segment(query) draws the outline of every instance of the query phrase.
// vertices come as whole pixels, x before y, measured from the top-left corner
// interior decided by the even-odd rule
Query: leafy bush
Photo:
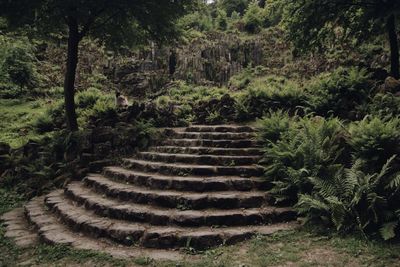
[[[258,121],[258,137],[265,146],[269,147],[279,140],[281,137],[283,135],[289,130],[296,118],[291,118],[287,112],[281,111],[272,112]]]
[[[248,85],[247,89],[239,93],[237,100],[236,112],[238,120],[241,121],[249,120],[262,117],[266,111],[271,110],[285,109],[293,113],[301,109],[305,105],[306,97],[302,89],[297,86],[299,85],[280,77],[268,76],[256,79]]]
[[[308,94],[308,103],[312,111],[317,113],[318,115],[327,116],[331,115],[338,116],[341,118],[349,118],[354,119],[355,115],[353,111],[354,107],[366,101],[371,87],[368,82],[368,75],[366,69],[352,68],[347,69],[339,68],[332,73],[319,75],[306,85],[306,91]]]
[[[64,110],[64,102],[62,101],[57,101],[53,103],[52,103],[46,111],[33,122],[33,126],[36,131],[37,132],[42,134],[45,133],[51,132],[57,129],[61,129],[65,121]]]
[[[389,93],[381,94],[383,93],[377,93],[366,106],[366,110],[362,113],[365,114],[369,114],[382,117],[395,116],[399,116],[400,114],[400,97]]]
[[[264,9],[260,8],[257,1],[252,1],[248,6],[244,15],[243,18],[245,29],[248,33],[255,33],[259,32],[264,23]]]
[[[343,138],[343,128],[339,120],[335,119],[331,119],[327,120],[319,117],[309,117],[301,118],[297,117],[292,119],[286,118],[284,124],[288,123],[290,127],[280,133],[270,131],[269,129],[263,128],[262,132],[267,133],[264,136],[272,139],[264,139],[264,144],[265,142],[263,163],[265,166],[265,175],[274,185],[271,193],[275,198],[277,203],[296,203],[297,199],[299,193],[311,193],[312,189],[312,180],[318,177],[326,177],[334,175],[341,166],[343,150],[342,148]],[[284,116],[284,113],[278,113],[265,120],[264,126],[268,127],[272,124],[277,124],[276,121]],[[283,126],[278,124],[277,130]],[[281,135],[277,141],[276,140],[277,135]]]
[[[38,133],[41,133],[39,134],[50,132],[54,130],[54,125],[52,119],[48,114],[49,113],[45,113],[45,114],[39,117],[38,118],[35,123],[35,127]]]
[[[2,36],[0,36],[0,89],[2,89],[4,96],[11,96],[16,97],[39,85],[40,76],[39,75],[35,63],[36,59],[34,53],[34,49],[30,42],[26,40],[13,39]],[[11,92],[7,92],[9,88]]]
[[[244,89],[250,84],[252,80],[265,74],[266,74],[266,68],[262,66],[256,66],[255,68],[251,68],[251,67],[246,68],[241,72],[231,77],[229,81],[229,88],[233,90],[240,90]]]
[[[368,116],[359,122],[352,123],[349,127],[350,136],[349,143],[352,149],[354,157],[367,161],[371,169],[370,170],[378,171],[385,162],[392,156],[400,153],[400,118],[382,119],[378,117]]]
[[[92,108],[100,98],[102,98],[104,93],[99,90],[99,89],[94,88],[90,88],[87,90],[78,92],[76,95],[76,104],[78,108],[84,109],[88,108]]]
[[[225,10],[217,9],[216,25],[217,29],[222,30],[220,31],[225,31],[227,29],[228,25],[228,19],[227,14]]]
[[[357,160],[350,169],[342,169],[332,176],[315,177],[311,180],[313,187],[313,192],[310,194],[302,194],[296,207],[302,215],[307,216],[308,220],[322,222],[329,225],[335,226],[338,231],[347,231],[358,230],[365,234],[375,233],[379,231],[383,239],[387,240],[395,237],[399,235],[400,231],[399,223],[400,219],[400,172],[395,172],[391,169],[394,157],[391,157],[384,165],[381,170],[375,173],[369,173],[364,170],[368,163],[361,160]]]

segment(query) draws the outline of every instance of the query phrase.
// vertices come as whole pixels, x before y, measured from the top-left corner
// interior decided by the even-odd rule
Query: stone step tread
[[[259,159],[262,157],[258,156],[236,156],[216,155],[210,155],[206,154],[198,155],[194,154],[174,153],[169,153],[151,152],[139,152],[139,154],[155,155],[168,156],[182,157],[193,158],[204,158],[208,157],[210,158],[214,158],[219,159],[217,158],[226,159]]]
[[[212,131],[217,132],[230,132],[228,131],[237,132],[254,132],[256,131],[254,127],[252,127],[244,125],[192,125],[188,127],[187,126],[186,131],[208,131],[208,132]]]
[[[177,225],[181,226],[224,225],[234,225],[259,224],[267,222],[289,220],[295,218],[296,214],[291,208],[283,207],[275,207],[269,206],[261,208],[236,209],[228,210],[215,209],[199,210],[187,210],[171,209],[153,206],[145,204],[130,203],[124,202],[97,194],[89,189],[84,187],[67,188],[66,194],[73,200],[100,215],[132,221],[145,222],[156,225]]]
[[[129,245],[138,244],[147,247],[164,247],[163,242],[168,243],[167,247],[178,247],[185,246],[191,238],[194,243],[204,243],[199,246],[199,244],[196,247],[206,248],[225,243],[232,243],[240,238],[245,239],[257,233],[261,233],[279,228],[280,229],[288,227],[288,223],[265,226],[225,227],[221,228],[199,227],[187,227],[187,228],[171,226],[155,226],[139,223],[135,223],[103,217],[95,214],[82,207],[73,205],[65,200],[60,192],[58,196],[54,195],[48,197],[52,210],[58,214],[69,226],[79,230],[83,229],[96,237],[104,237],[120,243]],[[207,240],[198,240],[199,238]]]
[[[186,134],[205,135],[213,135],[218,136],[222,135],[223,136],[227,135],[238,136],[248,135],[249,136],[256,136],[256,134],[252,132],[192,132],[184,130],[173,130],[174,133],[181,134]]]
[[[197,146],[197,147],[190,146],[186,147],[176,146],[154,146],[149,148],[149,151],[155,151],[159,150],[166,151],[170,150],[171,151],[176,151],[175,154],[178,151],[184,151],[184,153],[188,153],[191,152],[195,153],[198,155],[220,155],[229,155],[230,152],[231,154],[232,155],[236,155],[240,157],[241,153],[246,154],[257,156],[263,155],[263,151],[259,148],[229,148],[207,147],[201,147]]]
[[[190,192],[171,190],[161,190],[146,188],[141,187],[130,184],[122,183],[114,181],[100,174],[90,174],[85,177],[85,180],[93,181],[102,185],[110,188],[110,190],[119,190],[127,192],[132,192],[136,191],[141,192],[144,194],[154,194],[159,195],[179,197],[183,197],[188,199],[193,198],[197,199],[200,198],[219,198],[228,197],[243,198],[257,196],[264,197],[268,195],[268,193],[260,191],[232,191],[210,192],[196,193]],[[81,184],[81,182],[73,182],[69,185],[74,185]]]
[[[200,138],[202,139],[186,138],[171,138],[166,140],[177,141],[198,142],[207,142],[222,143],[226,142],[227,143],[240,143],[247,142],[251,144],[260,144],[261,142],[257,140],[253,139],[209,139],[205,138],[207,139]],[[257,147],[261,147],[259,146],[254,146]]]
[[[25,217],[23,208],[17,208],[2,215],[0,219],[3,223],[5,227],[5,232],[4,237],[11,238],[18,247],[25,248],[33,246],[37,244],[39,240],[37,234],[28,223]]]
[[[181,139],[171,138],[163,141],[160,145],[171,146],[182,146],[186,147],[191,146],[199,146],[207,148],[219,147],[228,148],[261,148],[261,143],[258,141],[245,139],[237,140],[228,140],[222,139],[218,140],[210,139],[193,139],[183,138]]]
[[[179,162],[180,161],[185,162],[189,162],[195,164],[231,164],[235,165],[238,164],[253,164],[258,162],[262,158],[259,156],[229,156],[207,155],[184,154],[182,153],[172,153],[150,152],[138,152],[137,155],[138,158],[143,159],[154,160]]]
[[[219,208],[223,209],[246,208],[251,208],[260,207],[266,204],[270,199],[267,193],[260,191],[228,191],[197,193],[186,191],[162,190],[144,188],[132,185],[125,185],[121,183],[114,182],[102,176],[87,176],[84,180],[84,184],[92,188],[101,194],[127,201],[138,203],[148,203],[156,206],[160,206],[174,208],[184,205],[191,209]],[[79,182],[73,182],[68,187],[79,186],[84,186]]]
[[[122,159],[124,161],[141,164],[147,164],[155,166],[164,167],[168,167],[186,169],[212,169],[214,170],[230,168],[233,169],[245,169],[258,170],[262,171],[264,169],[259,165],[254,165],[256,164],[248,165],[241,165],[231,166],[215,165],[217,166],[209,165],[188,164],[180,163],[176,164],[172,163],[168,163],[153,161],[143,160],[132,158],[126,158]]]
[[[103,170],[111,170],[115,172],[118,172],[123,173],[127,175],[137,175],[150,176],[158,179],[169,180],[178,180],[187,181],[191,180],[196,181],[219,181],[217,180],[226,181],[236,180],[240,181],[247,180],[251,180],[259,182],[264,181],[265,179],[261,177],[251,177],[229,176],[211,176],[211,177],[206,175],[204,176],[182,176],[166,175],[155,173],[151,173],[134,170],[131,170],[123,167],[117,166],[108,166],[103,168],[105,169]]]
[[[253,177],[245,178],[234,176],[182,176],[164,175],[156,173],[151,173],[132,170],[117,166],[111,166],[103,168],[103,174],[113,180],[150,188],[156,189],[199,192],[232,190],[247,191],[256,189],[265,190],[269,189],[271,184],[263,178],[259,177]]]
[[[43,196],[32,200],[25,205],[25,211],[29,219],[34,225],[36,227],[42,241],[48,244],[59,245],[69,245],[77,249],[96,251],[106,253],[114,257],[119,258],[149,257],[155,260],[180,260],[184,258],[184,254],[174,250],[153,249],[130,246],[122,246],[119,244],[106,239],[96,238],[90,237],[84,234],[75,232],[65,225],[59,222],[58,218],[45,207]]]
[[[169,135],[175,138],[186,138],[193,139],[191,138],[202,139],[206,139],[225,140],[239,140],[252,139],[250,140],[256,139],[257,136],[253,133],[245,132],[198,132],[178,131],[172,131]]]

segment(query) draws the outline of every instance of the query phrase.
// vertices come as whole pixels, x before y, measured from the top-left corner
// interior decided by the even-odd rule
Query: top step
[[[249,126],[237,125],[193,125],[188,127],[184,130],[187,132],[232,132],[241,133],[248,132],[252,133],[256,131],[255,128]]]

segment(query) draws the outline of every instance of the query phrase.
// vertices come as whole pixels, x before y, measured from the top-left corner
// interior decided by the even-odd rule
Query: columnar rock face
[[[146,152],[141,152],[130,158],[123,159],[122,165],[105,167],[101,173],[90,174],[81,182],[70,183],[64,190],[57,190],[45,196],[34,199],[25,205],[25,219],[33,225],[42,241],[52,244],[66,244],[81,248],[86,248],[117,252],[115,245],[120,245],[120,251],[128,250],[132,246],[137,248],[166,249],[188,247],[199,249],[204,249],[224,244],[232,244],[250,237],[255,234],[267,234],[293,226],[289,221],[295,220],[296,213],[289,208],[271,206],[267,191],[270,185],[260,177],[264,170],[256,164],[260,160],[261,151],[254,137],[254,130],[246,126],[192,126],[186,128],[169,130],[169,137],[157,146],[152,147]],[[12,225],[15,218],[22,218],[14,216],[5,217],[6,225]]]

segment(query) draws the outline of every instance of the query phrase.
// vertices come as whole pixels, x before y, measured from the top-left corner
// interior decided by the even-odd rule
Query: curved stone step
[[[263,168],[260,166],[251,165],[233,166],[219,166],[205,165],[183,164],[179,163],[177,164],[160,162],[140,160],[131,158],[121,160],[123,161],[123,166],[130,169],[143,171],[154,172],[171,175],[185,176],[194,175],[225,176],[234,175],[242,177],[261,176],[263,173]]]
[[[175,139],[171,138],[161,142],[162,145],[169,146],[193,147],[198,147],[196,146],[205,147],[209,147],[232,148],[243,148],[256,147],[260,147],[260,143],[258,141],[246,139],[242,140],[223,140],[201,139]]]
[[[184,258],[183,254],[177,251],[171,250],[153,249],[128,246],[123,246],[110,240],[106,240],[96,237],[97,238],[90,237],[85,234],[73,232],[72,230],[65,225],[59,222],[58,218],[45,207],[43,196],[32,200],[25,205],[25,213],[27,218],[35,227],[42,242],[52,245],[68,245],[77,249],[90,250],[109,254],[116,258],[147,257],[157,260],[171,260],[175,261]],[[72,211],[76,208],[75,207],[71,207]]]
[[[210,125],[193,125],[186,128],[185,131],[190,132],[249,132],[251,133],[256,131],[253,127],[240,125],[214,125],[216,126]]]
[[[254,177],[248,178],[244,178],[232,176],[221,176],[207,177],[189,176],[185,177],[179,176],[173,176],[129,170],[121,167],[112,166],[103,168],[104,175],[116,180],[140,186],[144,186],[153,189],[173,190],[180,191],[208,192],[215,191],[232,191],[239,190],[237,191],[262,190],[266,191],[271,188],[271,183],[262,178]]]
[[[187,228],[168,226],[152,226],[140,223],[133,223],[99,216],[94,213],[89,211],[82,207],[76,206],[62,198],[62,193],[56,193],[47,197],[46,203],[67,225],[76,231],[80,231],[97,238],[104,237],[125,245],[138,245],[150,248],[176,248],[189,246],[198,249],[204,249],[217,246],[223,244],[232,244],[246,239],[259,232],[271,231],[277,227],[281,229],[288,226],[287,224],[278,224],[271,226],[256,226],[215,228],[205,227]]]
[[[18,247],[25,248],[31,247],[37,245],[38,241],[38,235],[36,232],[28,222],[25,217],[23,208],[17,208],[2,215],[1,215],[0,219],[5,227],[4,237],[12,239]]]
[[[185,154],[208,155],[213,155],[234,156],[261,156],[263,153],[261,149],[257,148],[234,148],[200,147],[192,147],[170,146],[155,146],[150,148],[147,150],[152,152],[169,153],[180,153]]]
[[[150,204],[162,207],[176,208],[183,205],[188,209],[196,209],[215,208],[224,209],[247,208],[256,208],[267,204],[268,198],[268,194],[260,191],[249,191],[245,192],[235,191],[211,192],[205,193],[198,193],[168,190],[170,191],[149,189],[132,185],[126,185],[112,181],[101,175],[89,175],[84,180],[85,185],[92,187],[97,191],[110,197],[116,198],[125,201],[130,201],[135,203]],[[78,182],[74,182],[67,186],[67,191],[77,187],[83,187],[82,183]]]
[[[240,165],[257,164],[261,157],[257,156],[227,156],[205,155],[181,154],[164,153],[154,152],[139,152],[137,155],[138,158],[144,160],[156,161],[170,163],[175,163],[177,162],[190,164],[209,165],[216,165],[229,166]]]
[[[257,136],[253,133],[245,132],[190,132],[186,131],[184,132],[178,131],[174,131],[173,130],[172,135],[174,139],[202,139],[223,140],[238,140],[249,139],[253,139]]]
[[[136,222],[143,222],[155,225],[175,225],[184,227],[203,226],[230,226],[253,225],[282,222],[292,220],[296,218],[296,214],[291,208],[278,207],[270,207],[247,209],[223,210],[219,209],[191,210],[167,209],[144,204],[128,203],[99,195],[87,188],[83,187],[76,187],[74,188],[69,188],[65,193],[69,198],[90,210],[101,216]]]

